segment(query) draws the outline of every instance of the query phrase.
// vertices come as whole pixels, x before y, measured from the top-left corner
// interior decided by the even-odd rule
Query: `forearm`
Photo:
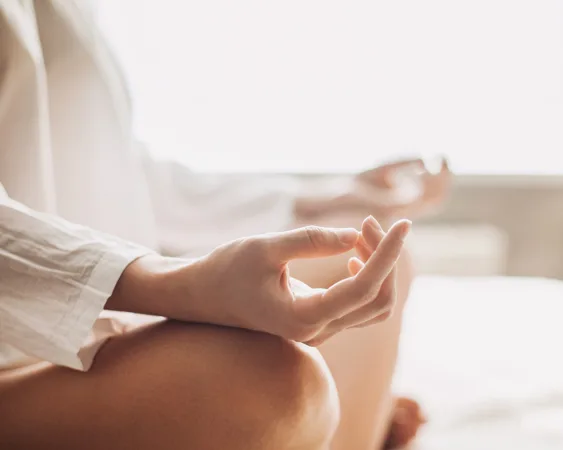
[[[2,328],[0,343],[10,345],[27,355],[57,364],[83,370],[92,362],[81,359],[80,350],[86,341],[94,323],[127,265],[138,258],[151,253],[151,250],[87,228],[67,222],[57,217],[36,212],[4,196],[0,200],[0,306],[0,321]]]
[[[245,236],[286,229],[293,221],[295,205],[295,193],[300,183],[297,177],[289,175],[225,174],[196,173],[179,164],[152,160],[145,157],[145,170],[157,223],[160,250],[167,255],[186,255],[190,257],[196,257],[207,253],[222,243]]]

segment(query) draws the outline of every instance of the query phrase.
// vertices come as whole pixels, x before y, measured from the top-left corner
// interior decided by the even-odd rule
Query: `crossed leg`
[[[412,277],[407,255],[400,261],[398,282],[399,294],[395,313],[388,321],[370,328],[346,332],[334,337],[320,348],[324,361],[317,350],[260,333],[207,325],[185,324],[167,321],[139,327],[110,339],[100,351],[89,373],[81,373],[43,363],[22,369],[0,372],[0,448],[35,450],[40,449],[153,449],[172,450],[189,448],[200,450],[228,449],[237,450],[372,450],[382,448],[392,415],[393,403],[390,386],[397,354],[402,312]],[[344,276],[348,254],[311,264],[299,262],[292,266],[293,275],[314,286],[328,285]],[[339,403],[334,382],[338,386]]]
[[[414,275],[408,252],[405,251],[398,264],[397,289],[397,303],[393,315],[386,321],[371,327],[346,331],[335,336],[321,346],[320,350],[328,365],[335,380],[340,398],[341,420],[331,448],[333,450],[375,450],[383,448],[395,411],[395,401],[391,392],[391,383],[397,357],[403,311]],[[304,260],[296,261],[289,267],[293,276],[315,287],[326,287],[347,276],[347,261],[351,253],[320,260]],[[353,226],[360,229],[363,217],[345,215],[317,224],[325,226]],[[416,422],[418,418],[418,410],[408,410],[413,412],[412,420]]]
[[[185,450],[327,450],[338,421],[338,403],[332,378],[317,350],[264,334],[236,329],[166,321],[141,327],[110,339],[99,352],[90,372],[82,373],[44,363],[23,369],[0,372],[0,448],[14,449],[153,450]]]

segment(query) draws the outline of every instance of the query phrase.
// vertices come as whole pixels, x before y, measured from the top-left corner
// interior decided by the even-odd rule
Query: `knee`
[[[166,323],[154,328],[151,341],[153,374],[146,374],[143,389],[155,414],[153,428],[162,420],[166,420],[165,428],[170,426],[170,420],[186,430],[189,448],[238,448],[238,443],[242,444],[240,448],[305,449],[317,449],[326,448],[337,426],[339,411],[336,389],[330,372],[317,350],[262,333],[204,325],[190,325],[175,323]]]
[[[237,335],[240,343],[234,347],[246,349],[240,359],[244,362],[236,364],[238,394],[234,394],[236,398],[246,399],[246,404],[241,419],[255,424],[256,430],[265,430],[272,443],[272,448],[319,449],[327,448],[339,422],[339,401],[333,378],[324,360],[318,350],[305,345],[287,341],[267,334],[237,331],[233,333]]]
[[[252,448],[250,442],[255,441],[257,448],[294,449],[318,449],[326,447],[336,428],[338,417],[338,400],[333,379],[320,353],[315,349],[266,334],[241,330],[207,326],[197,329],[198,339],[205,343],[206,351],[201,356],[201,362],[207,362],[208,368],[204,371],[207,378],[205,389],[211,392],[220,392],[222,402],[218,411],[229,413],[238,421],[237,428],[247,428],[247,448]],[[215,414],[215,406],[210,405],[209,414]]]

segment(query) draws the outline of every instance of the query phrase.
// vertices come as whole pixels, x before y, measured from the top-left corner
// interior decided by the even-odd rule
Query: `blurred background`
[[[448,154],[455,172],[470,174],[563,174],[563,164],[553,164],[563,145],[563,92],[562,2],[556,0],[396,1],[294,1],[277,2],[210,0],[203,2],[180,2],[173,0],[104,0],[101,19],[129,75],[137,107],[137,132],[158,155],[177,158],[198,169],[230,171],[351,171],[372,165],[374,161],[401,153]],[[348,152],[348,161],[337,157],[342,148]]]
[[[447,155],[457,175],[449,205],[439,214],[416,224],[411,244],[419,272],[407,314],[396,388],[421,399],[432,420],[416,448],[433,450],[470,449],[563,449],[563,368],[561,363],[563,292],[563,250],[563,0],[293,1],[276,2],[211,0],[188,2],[172,0],[103,0],[98,14],[103,28],[125,68],[135,106],[135,129],[156,157],[181,161],[199,171],[334,174],[356,171],[398,157]]]
[[[422,272],[476,275],[499,274],[563,277],[563,208],[553,208],[562,200],[563,176],[563,3],[559,0],[481,0],[471,1],[427,0],[329,2],[316,0],[275,2],[210,0],[203,2],[180,2],[173,0],[103,0],[98,12],[100,22],[125,69],[135,106],[135,129],[156,157],[178,160],[199,171],[336,173],[356,171],[385,160],[412,155],[447,155],[458,177],[450,207],[434,220],[431,228],[419,226],[413,249]]]

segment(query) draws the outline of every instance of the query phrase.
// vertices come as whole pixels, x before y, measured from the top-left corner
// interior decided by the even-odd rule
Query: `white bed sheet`
[[[406,313],[396,383],[396,391],[411,395],[420,400],[430,419],[414,448],[418,450],[563,450],[563,282],[542,279],[497,277],[483,278],[419,277],[415,282]]]

